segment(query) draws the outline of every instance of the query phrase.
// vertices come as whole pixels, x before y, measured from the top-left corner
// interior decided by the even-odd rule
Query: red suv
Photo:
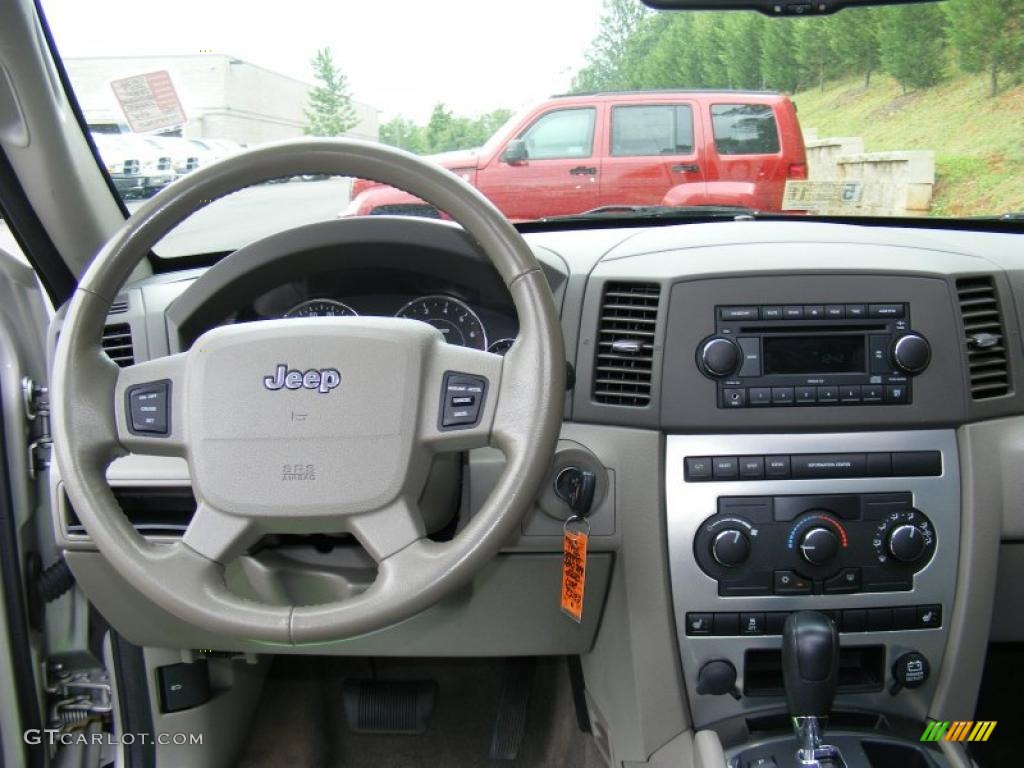
[[[604,206],[648,206],[736,205],[764,211],[780,211],[786,179],[806,179],[807,171],[805,149],[794,105],[786,96],[772,92],[712,91],[644,92],[561,96],[552,98],[512,118],[480,149],[435,155],[433,159],[475,186],[513,221],[579,213]],[[435,209],[394,188],[359,179],[353,185],[351,203],[343,215],[388,214],[439,215]]]

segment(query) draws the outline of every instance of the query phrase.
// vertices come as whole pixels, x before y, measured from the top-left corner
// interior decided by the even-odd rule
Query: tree
[[[819,90],[824,91],[825,82],[834,72],[834,59],[830,45],[831,35],[831,18],[818,17],[798,20],[795,36],[796,48],[796,57],[801,70],[811,75],[816,79]]]
[[[604,9],[600,22],[600,32],[587,56],[587,65],[577,73],[571,89],[576,92],[599,91],[625,87],[623,83],[629,75],[622,68],[622,53],[629,40],[647,14],[645,6],[635,0],[604,0]]]
[[[762,41],[762,71],[766,87],[790,93],[795,92],[800,84],[800,69],[796,54],[796,40],[794,19],[775,19],[763,24],[764,33]]]
[[[904,91],[932,86],[940,82],[945,73],[945,14],[939,6],[927,3],[923,4],[892,6],[879,10],[879,34],[882,67],[900,83]]]
[[[837,15],[831,31],[830,47],[838,62],[846,69],[864,75],[864,88],[869,88],[872,74],[880,67],[880,60],[878,13],[873,9],[863,8],[854,12],[848,11]]]
[[[762,55],[761,42],[764,18],[760,13],[751,12],[747,13],[729,13],[723,21],[724,28],[725,48],[729,53],[724,62],[730,85],[735,88],[746,89],[758,89],[764,86],[761,70],[761,59]]]
[[[304,111],[308,122],[303,131],[308,135],[330,137],[343,135],[359,122],[353,106],[346,77],[334,63],[330,47],[317,51],[311,62],[314,70],[314,77],[321,83],[311,89],[309,95],[309,107]]]
[[[952,0],[944,6],[949,26],[950,41],[957,52],[960,65],[965,72],[987,72],[990,80],[989,96],[994,96],[998,93],[1000,72],[1011,73],[1024,70],[1024,0]]]
[[[419,154],[423,153],[425,149],[423,130],[412,121],[400,116],[398,116],[380,126],[380,142],[394,146]]]

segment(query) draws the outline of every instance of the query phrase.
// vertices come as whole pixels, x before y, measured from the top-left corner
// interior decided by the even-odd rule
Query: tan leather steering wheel
[[[526,242],[491,203],[457,177],[408,153],[379,145],[345,140],[303,140],[263,146],[201,169],[169,186],[140,208],[97,255],[70,302],[58,343],[52,379],[52,424],[56,460],[70,501],[99,551],[128,582],[159,606],[189,623],[222,636],[283,645],[349,638],[388,626],[422,611],[471,578],[512,535],[547,471],[561,425],[565,363],[560,323],[548,284]],[[445,343],[439,331],[416,321],[374,317],[291,319],[218,327],[202,335],[188,351],[120,369],[101,351],[100,341],[109,305],[135,266],[168,231],[208,202],[263,180],[306,173],[324,173],[375,179],[404,190],[449,213],[480,245],[507,284],[518,315],[520,335],[505,358]],[[366,592],[337,603],[285,606],[259,603],[232,593],[226,585],[223,567],[267,533],[351,532],[378,562],[378,578]],[[142,538],[122,513],[106,480],[106,467],[125,451],[186,458],[198,507],[181,542],[155,543]],[[428,541],[417,505],[434,453],[495,446],[505,454],[507,467],[487,502],[451,542]],[[161,408],[159,392],[166,392],[166,434],[157,433],[162,418],[132,421],[130,402],[156,391],[157,397],[134,401]],[[452,417],[451,394],[474,395],[476,411]],[[288,418],[297,407],[310,416],[301,422]]]

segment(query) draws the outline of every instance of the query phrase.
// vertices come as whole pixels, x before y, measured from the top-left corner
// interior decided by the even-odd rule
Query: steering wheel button
[[[134,433],[161,436],[167,436],[170,430],[169,419],[170,382],[165,380],[133,386],[126,391],[129,430]]]
[[[475,403],[475,397],[471,395],[462,395],[460,396],[452,396],[450,399],[450,405],[454,407],[471,406]]]
[[[445,374],[440,419],[442,429],[476,426],[480,419],[487,383],[484,378],[453,372]]]

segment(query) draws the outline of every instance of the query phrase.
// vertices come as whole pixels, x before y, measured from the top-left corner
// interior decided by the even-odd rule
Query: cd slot
[[[831,324],[804,324],[781,321],[770,325],[749,325],[739,326],[737,334],[771,334],[800,335],[810,333],[850,333],[887,332],[887,326],[883,323],[874,323],[852,324],[840,320]]]

